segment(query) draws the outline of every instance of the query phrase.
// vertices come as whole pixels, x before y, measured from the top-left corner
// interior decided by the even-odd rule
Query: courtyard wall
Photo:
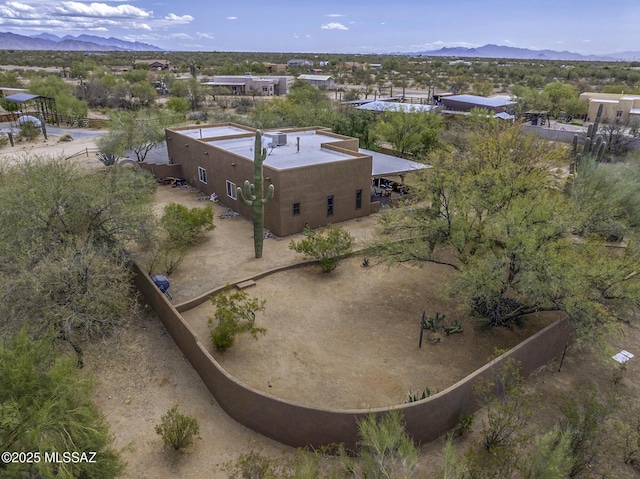
[[[489,378],[510,356],[521,362],[521,375],[527,376],[562,353],[573,337],[573,331],[567,318],[560,319],[450,387],[424,400],[388,408],[378,408],[367,410],[345,410],[317,408],[292,403],[262,392],[242,383],[227,373],[211,355],[181,315],[138,264],[134,264],[134,282],[141,295],[155,312],[180,349],[190,362],[220,406],[235,420],[247,427],[265,436],[292,447],[312,446],[317,447],[344,442],[346,447],[354,447],[358,439],[357,421],[371,414],[381,415],[394,408],[403,412],[408,434],[417,442],[429,442],[441,436],[456,426],[461,413],[474,413],[479,407],[472,388],[479,378]]]

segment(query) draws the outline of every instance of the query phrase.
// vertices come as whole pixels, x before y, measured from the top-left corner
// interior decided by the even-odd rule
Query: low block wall
[[[181,164],[173,164],[169,165],[165,164],[158,164],[142,162],[143,163],[138,163],[143,170],[148,171],[157,179],[168,177],[174,177],[174,178],[183,176],[183,172]]]
[[[190,362],[220,406],[234,419],[248,428],[284,444],[294,447],[310,446],[317,447],[331,444],[344,443],[346,447],[354,447],[358,438],[357,421],[372,413],[382,415],[390,408],[380,408],[369,410],[339,410],[314,408],[296,404],[274,397],[243,384],[227,373],[208,352],[205,347],[177,310],[160,291],[145,272],[136,263],[134,282],[142,296],[156,313],[180,349]],[[460,413],[473,413],[479,407],[473,392],[473,385],[478,378],[489,376],[495,368],[499,368],[510,356],[521,362],[521,373],[526,376],[561,353],[572,336],[572,330],[567,319],[560,319],[467,377],[443,391],[424,400],[392,407],[403,411],[407,431],[416,442],[428,442],[434,440],[456,426]]]

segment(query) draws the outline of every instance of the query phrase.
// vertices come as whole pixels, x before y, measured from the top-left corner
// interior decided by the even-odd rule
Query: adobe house
[[[275,192],[273,199],[265,205],[265,228],[280,237],[303,231],[306,225],[315,228],[369,215],[380,206],[371,197],[372,179],[395,174],[403,176],[406,172],[428,166],[393,157],[359,149],[358,139],[339,135],[321,127],[293,128],[263,132],[263,145],[268,151],[263,167],[265,189],[274,184]],[[243,187],[245,179],[253,182],[253,168],[255,129],[230,123],[181,127],[166,130],[168,154],[172,164],[181,165],[183,175],[188,182],[208,195],[216,192],[219,202],[251,219],[252,210],[238,201],[236,187]],[[373,165],[374,155],[377,159]]]
[[[640,95],[618,94],[611,94],[592,92],[585,92],[579,95],[580,100],[588,101],[588,108],[587,121],[595,121],[598,109],[601,104],[603,105],[602,120],[610,122],[620,122],[624,123],[631,120],[632,121],[640,122]]]

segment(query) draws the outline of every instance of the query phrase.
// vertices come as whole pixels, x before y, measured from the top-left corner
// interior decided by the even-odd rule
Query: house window
[[[299,216],[300,214],[300,202],[295,202],[297,203],[293,203],[292,208],[292,212],[293,216]]]
[[[327,216],[333,216],[334,210],[334,197],[335,196],[331,195],[327,197]]]
[[[198,175],[199,181],[205,184],[207,183],[207,176],[206,171],[204,168],[200,167],[198,167]]]
[[[361,209],[362,207],[362,189],[358,189],[357,191],[356,189],[356,197],[355,208],[357,209]]]
[[[623,111],[616,111],[616,117],[618,118],[622,117]]]
[[[236,184],[227,180],[226,183],[226,188],[227,196],[233,199],[237,199],[237,193]]]

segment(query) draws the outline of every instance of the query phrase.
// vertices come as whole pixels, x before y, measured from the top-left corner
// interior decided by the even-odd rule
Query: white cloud
[[[165,19],[174,23],[181,23],[179,24],[189,23],[195,19],[190,15],[188,15],[178,16],[172,13],[169,13],[168,15],[164,17]]]
[[[293,37],[296,39],[300,38],[299,37],[297,33],[293,33]]]
[[[503,40],[504,43],[508,45],[515,45],[513,44],[515,43],[510,40]]]
[[[7,2],[5,6],[9,7],[14,10],[25,12],[30,12],[35,10],[34,8],[29,5],[17,2]]]
[[[332,23],[325,24],[321,26],[322,29],[331,30],[348,30],[348,27],[347,27],[340,23],[334,22],[330,22]]]
[[[133,6],[124,4],[115,7],[102,3],[95,3],[87,4],[76,2],[62,2],[61,6],[55,7],[55,12],[60,15],[69,16],[97,17],[100,18],[104,17],[129,18],[146,18],[151,17],[153,12],[149,12]]]
[[[304,36],[307,38],[311,38],[311,35],[307,34]]]
[[[351,25],[355,25],[356,23],[356,21],[350,21],[349,24]]]
[[[136,23],[135,21],[132,25],[133,28],[139,30],[150,31],[152,30],[150,26],[148,24],[144,23]]]
[[[345,16],[342,14],[332,13],[334,14],[327,14],[323,16],[329,17],[333,17],[335,18]]]
[[[203,33],[197,32],[196,35],[199,38],[212,40],[216,38],[212,35],[207,33]]]
[[[174,33],[176,34],[172,34],[168,35],[168,38],[182,40],[189,40],[193,38],[188,34],[184,33]]]
[[[236,20],[239,18],[236,16],[229,16],[225,18],[227,19],[225,20],[232,20],[230,21]]]

